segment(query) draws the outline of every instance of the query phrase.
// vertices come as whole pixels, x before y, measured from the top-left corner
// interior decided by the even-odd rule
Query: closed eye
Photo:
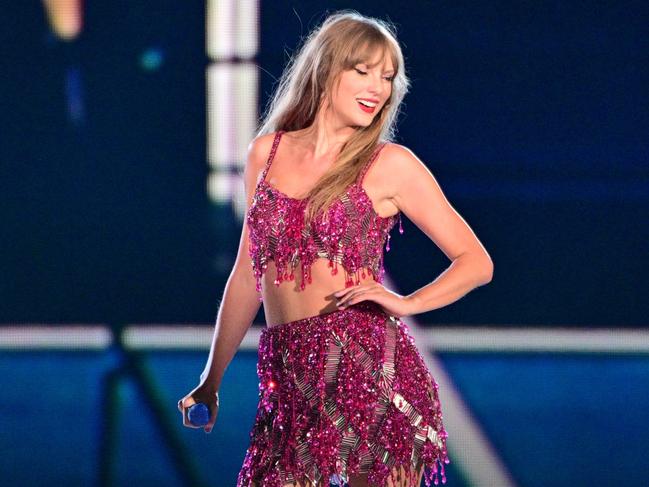
[[[367,72],[362,71],[357,68],[354,68],[356,72],[357,72],[361,75],[367,75]],[[384,79],[391,82],[394,78],[394,76],[388,76],[384,78]]]

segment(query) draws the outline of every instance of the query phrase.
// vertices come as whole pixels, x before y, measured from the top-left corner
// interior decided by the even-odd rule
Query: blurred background
[[[648,485],[649,335],[649,8],[646,2],[530,2],[356,1],[120,1],[44,0],[40,2],[3,2],[0,20],[0,479],[8,485],[234,485],[245,453],[257,403],[256,346],[264,318],[262,309],[223,380],[219,421],[211,435],[183,427],[175,402],[195,386],[205,362],[219,302],[236,254],[245,206],[241,173],[246,148],[281,72],[303,37],[333,11],[348,8],[395,23],[412,83],[400,120],[398,142],[410,148],[431,170],[448,198],[486,247],[495,264],[494,280],[447,307],[406,319],[439,386],[449,439],[448,486]],[[449,264],[443,253],[405,217],[403,235],[394,229],[386,264],[391,289],[406,295],[436,278]]]

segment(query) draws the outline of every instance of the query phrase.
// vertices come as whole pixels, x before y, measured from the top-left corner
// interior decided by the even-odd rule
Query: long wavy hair
[[[382,57],[390,56],[394,69],[391,95],[369,126],[360,128],[346,141],[331,167],[308,193],[305,221],[309,221],[339,198],[355,180],[381,141],[393,141],[396,131],[396,124],[402,101],[411,86],[405,71],[403,54],[396,38],[396,28],[390,22],[365,16],[354,10],[347,9],[334,12],[306,37],[303,44],[290,59],[260,121],[257,137],[280,130],[293,131],[309,127],[313,124],[324,96],[332,107],[332,95],[343,71],[352,69],[359,63],[368,63],[379,51]]]

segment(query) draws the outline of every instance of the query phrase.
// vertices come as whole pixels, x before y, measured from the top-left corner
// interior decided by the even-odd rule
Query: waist
[[[334,293],[346,288],[344,271],[332,276],[328,260],[321,258],[314,261],[310,269],[312,281],[303,290],[299,288],[302,277],[299,267],[295,269],[295,278],[277,285],[273,284],[278,273],[273,261],[268,261],[268,267],[262,278],[262,295],[267,326],[271,327],[338,311],[337,299]],[[360,278],[360,285],[376,283],[372,273],[365,269],[365,278]]]

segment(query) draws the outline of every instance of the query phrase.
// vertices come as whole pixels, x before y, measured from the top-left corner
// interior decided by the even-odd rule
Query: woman
[[[431,173],[410,150],[391,141],[400,104],[409,87],[402,54],[391,25],[349,10],[333,13],[308,37],[285,71],[256,138],[251,142],[244,172],[247,211],[236,262],[226,285],[208,360],[198,386],[177,403],[188,428],[187,408],[196,402],[208,403],[212,415],[204,431],[211,432],[218,410],[218,389],[225,370],[263,301],[267,325],[260,338],[258,372],[260,383],[258,411],[237,486],[340,486],[409,486],[446,480],[443,465],[449,462],[437,387],[400,318],[443,307],[491,280],[493,266],[489,256],[469,227],[448,203]],[[383,287],[383,247],[403,211],[453,262],[435,281],[405,297]]]

